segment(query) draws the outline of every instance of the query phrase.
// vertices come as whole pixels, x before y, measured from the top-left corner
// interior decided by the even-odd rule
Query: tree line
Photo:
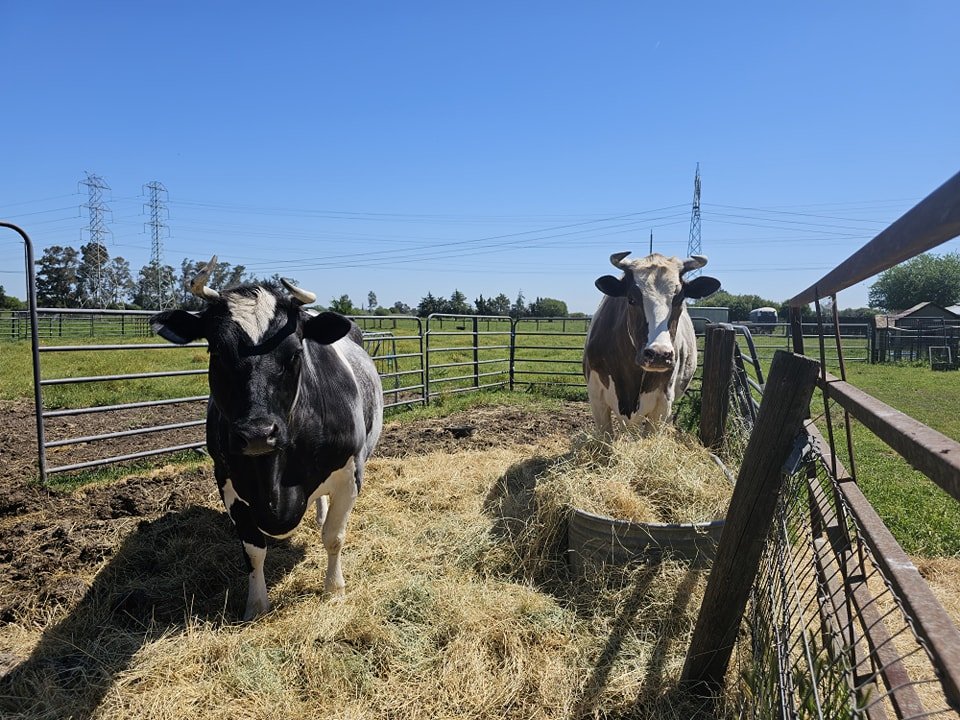
[[[47,247],[36,263],[36,284],[38,305],[42,307],[125,309],[157,309],[177,306],[189,309],[199,309],[203,302],[189,292],[189,283],[206,264],[205,260],[182,259],[179,269],[152,261],[141,267],[135,277],[128,261],[121,256],[111,257],[107,248],[100,243],[90,242],[77,248],[57,245]],[[455,290],[449,298],[438,297],[429,292],[414,309],[400,300],[386,308],[380,305],[374,291],[368,293],[366,306],[357,305],[346,295],[331,299],[327,308],[347,315],[372,314],[416,314],[424,317],[433,313],[493,315],[509,315],[515,317],[559,317],[568,315],[567,304],[560,300],[539,297],[527,304],[521,290],[513,302],[503,293],[489,299],[481,295],[471,303],[461,291]],[[219,261],[212,271],[207,283],[211,288],[222,289],[244,283],[259,282],[279,284],[280,276],[257,277],[242,266]],[[0,298],[13,309],[21,305],[15,298],[7,298],[0,287]]]
[[[450,297],[434,296],[430,291],[422,298],[415,308],[399,301],[388,307],[378,305],[376,294],[371,290],[368,294],[366,307],[357,307],[346,294],[331,300],[328,309],[347,315],[372,314],[377,315],[402,314],[426,317],[432,314],[480,315],[490,316],[531,317],[565,317],[569,315],[566,303],[561,300],[537,297],[534,301],[527,303],[521,290],[513,302],[506,294],[501,293],[494,297],[485,298],[482,294],[471,303],[465,294],[459,290],[454,290]]]
[[[111,257],[106,247],[91,241],[79,248],[55,245],[45,249],[36,264],[36,284],[38,304],[42,307],[137,309],[155,309],[177,306],[196,310],[203,302],[188,291],[189,282],[206,264],[205,260],[182,259],[178,270],[152,261],[140,268],[135,277],[128,261],[121,256]],[[869,290],[869,307],[841,310],[840,315],[865,319],[880,312],[895,312],[928,301],[944,307],[960,303],[960,253],[954,252],[941,255],[923,254],[881,273]],[[517,317],[563,317],[569,315],[566,302],[542,296],[528,303],[521,290],[513,301],[504,292],[487,298],[481,295],[470,302],[463,292],[455,290],[448,298],[427,293],[414,308],[399,300],[388,307],[381,306],[374,291],[368,293],[366,305],[355,305],[347,294],[331,299],[327,308],[348,315],[371,314],[383,315],[398,314],[426,316],[434,313],[492,315]],[[730,321],[748,321],[750,309],[773,306],[784,321],[788,316],[787,305],[751,294],[733,294],[722,290],[696,305],[730,308]],[[220,261],[214,269],[208,282],[210,287],[221,289],[247,282],[279,282],[279,276],[258,278],[242,266]],[[0,285],[0,309],[17,309],[23,303],[5,293]],[[804,314],[812,314],[810,308],[803,308]]]
[[[80,247],[79,251],[72,247],[56,245],[45,248],[41,257],[36,262],[36,287],[38,304],[43,307],[127,309],[156,309],[177,306],[196,309],[202,302],[188,291],[188,283],[206,263],[184,258],[178,272],[173,267],[152,261],[141,267],[135,277],[128,261],[121,256],[111,257],[106,247],[99,243],[91,242]],[[218,263],[211,276],[210,286],[223,287],[258,280],[241,265],[233,266],[229,263]]]

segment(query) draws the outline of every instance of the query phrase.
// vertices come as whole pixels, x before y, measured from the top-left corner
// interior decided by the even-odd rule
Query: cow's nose
[[[647,366],[669,368],[673,363],[673,355],[672,350],[670,350],[654,346],[649,346],[644,348],[641,354],[642,363]]]
[[[231,438],[234,451],[247,455],[261,455],[273,452],[277,447],[280,433],[280,429],[276,423],[263,422],[259,423],[251,423],[234,427]]]

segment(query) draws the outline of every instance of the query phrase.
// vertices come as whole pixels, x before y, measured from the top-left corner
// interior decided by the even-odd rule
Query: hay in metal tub
[[[697,569],[708,568],[713,561],[725,522],[723,519],[696,523],[650,523],[616,519],[574,507],[568,517],[567,534],[569,564],[574,575],[581,575],[586,568],[599,568],[605,565],[623,566],[635,562],[658,563],[665,558],[682,561]],[[735,478],[717,456],[710,454],[733,485]]]

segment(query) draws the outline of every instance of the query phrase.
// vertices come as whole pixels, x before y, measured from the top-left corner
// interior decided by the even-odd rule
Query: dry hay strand
[[[0,650],[33,657],[14,672],[15,682],[0,687],[0,715],[21,718],[93,717],[102,720],[125,718],[268,718],[279,720],[320,716],[404,720],[444,718],[583,718],[613,715],[664,720],[713,716],[713,709],[676,691],[676,682],[705,581],[704,574],[674,563],[632,569],[582,598],[578,587],[551,593],[524,576],[520,563],[525,535],[512,533],[536,487],[524,484],[557,461],[567,444],[551,440],[538,448],[547,458],[524,446],[371,461],[343,551],[348,594],[336,603],[321,596],[326,556],[315,524],[308,517],[291,539],[270,548],[266,567],[274,611],[252,623],[236,623],[245,591],[242,567],[229,523],[215,505],[197,511],[207,530],[158,521],[117,553],[122,559],[88,580],[92,588],[82,602],[41,632],[0,630]],[[132,601],[116,601],[139,588]]]

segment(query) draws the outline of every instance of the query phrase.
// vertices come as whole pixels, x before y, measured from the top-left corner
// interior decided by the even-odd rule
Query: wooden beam
[[[924,474],[955,499],[960,501],[960,443],[927,426],[826,372],[826,383],[830,397],[905,459],[915,468]]]
[[[957,173],[869,242],[817,282],[788,301],[789,306],[798,307],[812,302],[817,299],[827,297],[960,235],[960,173]]]
[[[783,480],[783,467],[802,428],[819,371],[819,364],[808,358],[778,350],[774,357],[755,426],[746,449],[721,538],[683,670],[681,682],[694,688],[701,686],[709,692],[716,692],[721,688],[742,617],[757,571]]]

